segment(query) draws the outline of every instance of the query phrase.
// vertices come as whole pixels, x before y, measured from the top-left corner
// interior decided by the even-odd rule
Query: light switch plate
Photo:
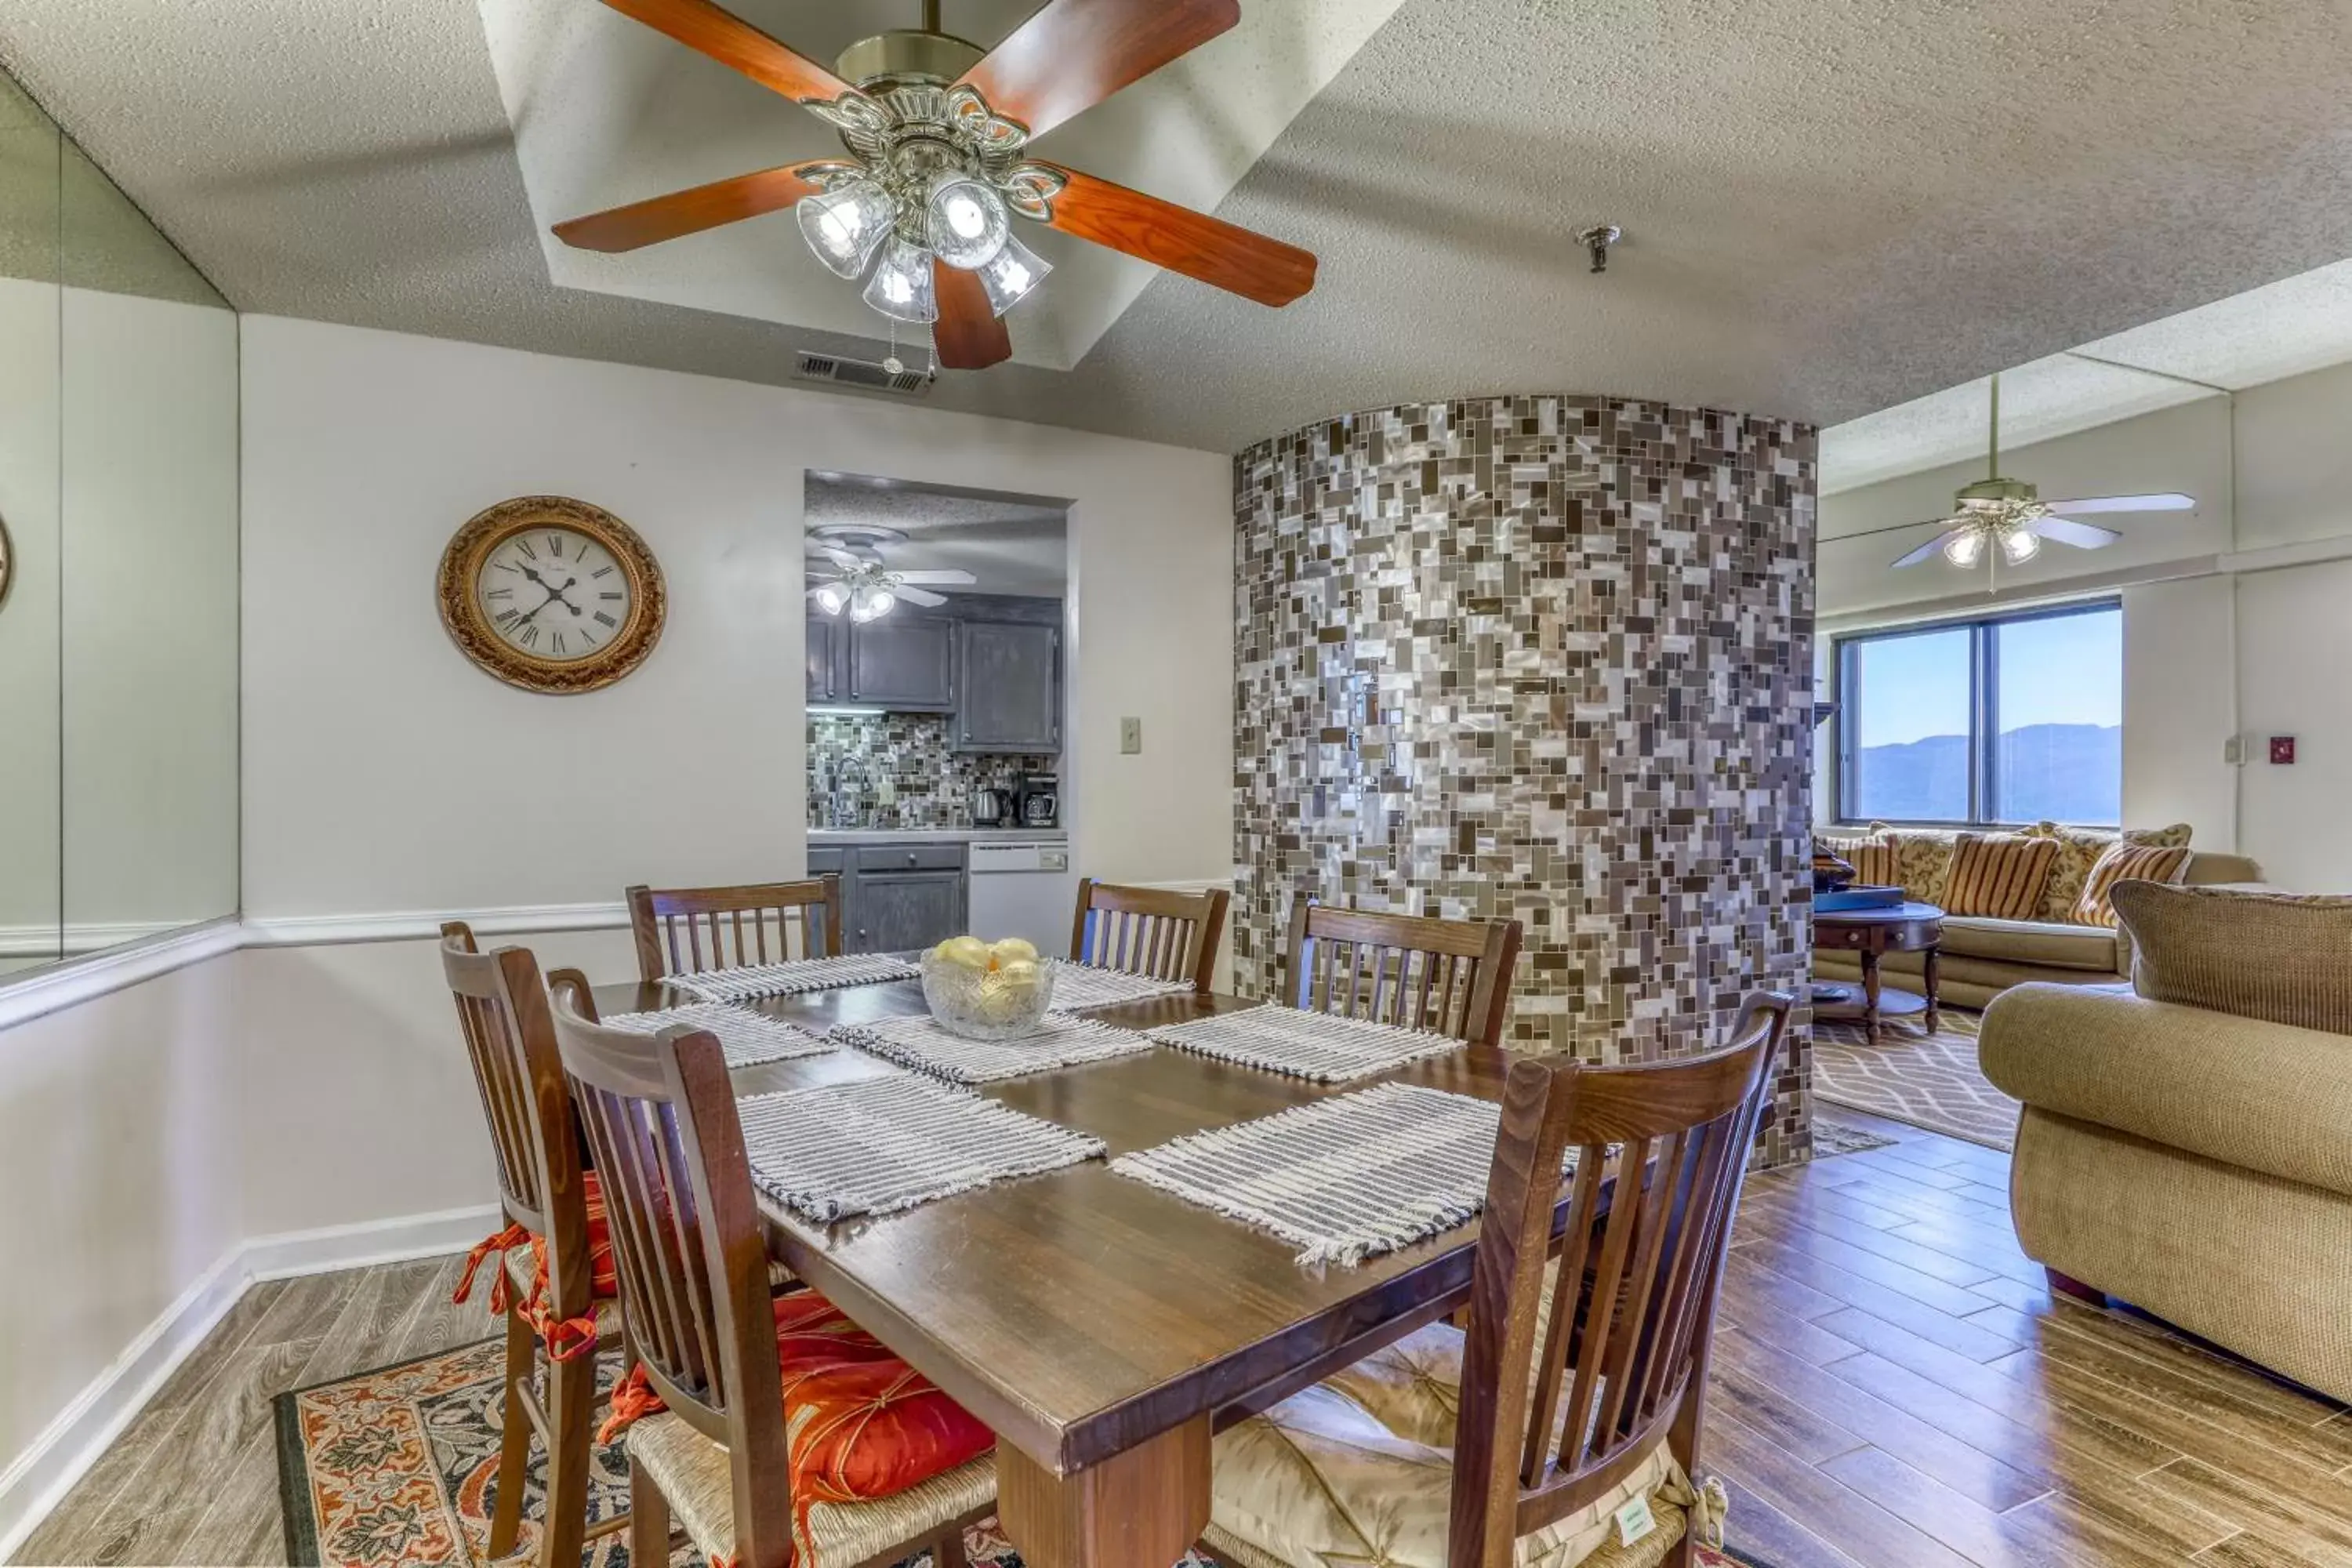
[[[1142,750],[1142,737],[1140,717],[1125,717],[1120,720],[1120,750],[1123,754],[1139,754]]]

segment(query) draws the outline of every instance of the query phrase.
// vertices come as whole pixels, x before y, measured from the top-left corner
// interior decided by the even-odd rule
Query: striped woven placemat
[[[1103,1155],[1103,1141],[1024,1114],[993,1101],[906,1072],[884,1077],[738,1100],[753,1182],[775,1200],[819,1224],[864,1214],[885,1214],[1010,1178],[1048,1171]]]
[[[734,1004],[704,1002],[662,1010],[613,1015],[601,1020],[608,1027],[650,1034],[676,1026],[709,1030],[719,1039],[729,1068],[743,1068],[777,1060],[824,1054],[836,1047],[824,1036]]]
[[[1049,961],[1055,975],[1052,1011],[1068,1013],[1168,995],[1192,994],[1195,988],[1191,979],[1166,980],[1057,959]]]
[[[1271,1004],[1147,1029],[1150,1037],[1164,1044],[1225,1061],[1325,1083],[1349,1082],[1462,1047],[1460,1040],[1431,1031],[1412,1030]]]
[[[834,957],[795,960],[762,965],[736,967],[667,977],[667,984],[709,1002],[742,1002],[919,977],[920,969],[905,960],[879,955],[847,955]]]
[[[1491,1102],[1419,1086],[1383,1083],[1225,1128],[1196,1133],[1114,1160],[1108,1169],[1264,1228],[1299,1247],[1299,1264],[1349,1264],[1412,1244],[1467,1221],[1482,1209],[1499,1126],[1499,1108]]]
[[[908,1016],[834,1027],[828,1037],[919,1071],[955,1083],[974,1084],[1014,1078],[1149,1051],[1152,1042],[1141,1034],[1086,1019],[1047,1014],[1032,1031],[1003,1040],[975,1040],[953,1035],[929,1016]]]

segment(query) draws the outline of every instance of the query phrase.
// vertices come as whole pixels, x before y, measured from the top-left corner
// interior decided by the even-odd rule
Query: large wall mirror
[[[238,381],[236,317],[225,300],[15,83],[0,73],[0,530],[5,530],[5,583],[0,585],[0,984],[15,973],[235,913],[237,907]]]

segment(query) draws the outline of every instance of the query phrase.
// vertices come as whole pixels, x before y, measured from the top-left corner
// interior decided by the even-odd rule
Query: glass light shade
[[[1975,566],[1981,558],[1986,535],[1980,527],[1972,527],[1955,537],[1945,544],[1944,554],[1951,563],[1964,568]]]
[[[851,595],[847,585],[838,581],[823,584],[814,593],[814,601],[826,616],[838,616],[848,604]]]
[[[864,300],[881,314],[909,323],[935,322],[938,314],[929,253],[902,238],[894,237],[864,292]]]
[[[887,193],[870,181],[858,180],[803,199],[794,206],[798,224],[811,248],[828,268],[845,279],[861,275],[893,226],[894,204]]]
[[[862,624],[877,619],[890,612],[896,605],[896,595],[887,588],[867,584],[856,589],[851,599],[850,612],[853,621]]]
[[[2005,530],[2000,537],[2000,548],[2005,560],[2011,564],[2021,564],[2032,559],[2039,553],[2040,538],[2027,527],[2021,525]]]
[[[1000,196],[983,182],[953,170],[944,172],[932,182],[927,199],[927,230],[930,250],[947,264],[967,270],[979,268],[994,258],[1009,241],[1009,216]]]
[[[1000,317],[1034,288],[1052,269],[1051,264],[1009,236],[994,258],[977,270],[994,314]]]

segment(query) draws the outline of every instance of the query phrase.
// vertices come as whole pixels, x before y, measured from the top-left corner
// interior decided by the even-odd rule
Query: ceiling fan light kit
[[[1941,532],[1893,562],[1897,569],[1923,563],[1939,552],[1953,565],[1970,570],[1982,562],[1989,570],[1989,588],[1996,584],[2000,565],[2022,566],[2037,557],[2045,539],[2084,549],[2102,548],[2123,537],[2118,531],[2079,521],[2070,514],[2192,510],[2194,498],[2178,493],[2118,496],[2043,502],[2034,484],[2005,478],[1999,473],[2000,377],[1995,374],[1990,382],[1988,478],[1961,488],[1955,495],[1955,513],[1940,521]]]
[[[951,368],[979,369],[1011,357],[1002,317],[1051,272],[1050,264],[1011,236],[1013,216],[1039,223],[1275,307],[1311,289],[1317,264],[1312,254],[1187,209],[1026,155],[1028,141],[1231,28],[1240,20],[1239,0],[1048,0],[992,52],[940,30],[938,0],[925,0],[921,27],[885,32],[849,46],[831,73],[708,0],[604,0],[607,5],[795,100],[836,128],[848,156],[769,170],[559,223],[554,232],[569,245],[611,252],[633,249],[795,205],[800,232],[824,265],[844,279],[868,278],[862,298],[894,323],[937,324],[938,362]]]
[[[882,563],[881,547],[905,542],[904,531],[867,524],[834,523],[810,530],[809,552],[837,570],[838,576],[811,585],[806,596],[825,616],[837,617],[846,611],[854,624],[866,624],[889,614],[902,600],[929,608],[948,601],[919,584],[972,585],[977,581],[971,573],[961,569],[895,570]]]

